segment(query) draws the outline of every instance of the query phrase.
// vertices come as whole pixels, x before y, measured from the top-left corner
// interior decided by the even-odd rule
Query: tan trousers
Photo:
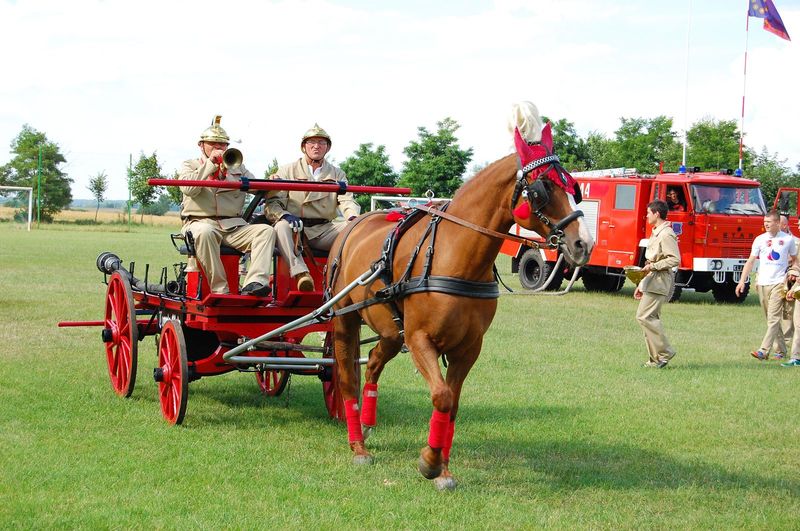
[[[212,293],[223,294],[230,293],[223,265],[220,256],[220,245],[224,244],[243,252],[251,252],[250,266],[244,281],[244,285],[254,282],[264,285],[269,284],[269,275],[275,243],[275,233],[272,227],[264,224],[246,225],[227,230],[220,228],[218,223],[207,220],[193,220],[183,226],[181,233],[191,232],[195,242],[196,256],[205,271]]]
[[[660,311],[662,306],[666,300],[666,296],[644,292],[639,304],[637,311],[636,318],[643,330],[646,343],[649,355],[650,361],[656,363],[670,360],[676,353],[670,344],[665,334],[662,323],[660,319]]]
[[[782,284],[774,284],[772,285],[758,285],[757,288],[760,302],[766,318],[767,324],[767,330],[759,348],[764,354],[769,354],[774,344],[778,352],[785,353],[787,352],[781,323],[783,315],[783,303]]]
[[[795,334],[791,343],[791,359],[800,359],[800,334]],[[793,311],[793,321],[794,329],[796,330],[800,329],[800,304],[794,304]]]
[[[302,256],[298,256],[295,251],[296,248],[294,238],[295,234],[292,230],[291,226],[286,220],[279,220],[273,226],[275,231],[278,250],[289,267],[290,275],[294,277],[305,272],[308,272],[308,268]]]
[[[782,302],[783,306],[783,313],[781,321],[781,327],[786,346],[793,345],[794,329],[793,316],[795,304],[795,300],[789,301],[784,299]],[[775,352],[786,353],[778,349],[780,348],[777,342],[773,344],[773,351]]]
[[[333,221],[329,223],[321,226],[325,228],[322,232],[313,238],[309,238],[309,242],[312,248],[318,250],[329,251],[339,234],[347,227],[348,223],[347,221]]]

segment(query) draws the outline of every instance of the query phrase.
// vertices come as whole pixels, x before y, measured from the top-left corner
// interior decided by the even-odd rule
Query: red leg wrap
[[[377,384],[369,383],[365,383],[362,396],[361,424],[368,426],[376,426],[377,402],[378,397]]]
[[[430,421],[430,430],[428,444],[431,448],[439,449],[444,447],[447,437],[447,433],[450,421],[450,417],[449,413],[444,413],[434,409]]]
[[[442,455],[444,460],[449,461],[450,452],[452,445],[454,434],[454,429],[455,421],[451,420],[449,423],[444,447],[443,446]]]
[[[345,409],[349,440],[350,443],[357,442],[363,442],[363,436],[359,419],[360,413],[357,399],[344,400]]]

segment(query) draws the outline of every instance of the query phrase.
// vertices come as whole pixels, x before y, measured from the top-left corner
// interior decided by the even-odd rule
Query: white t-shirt
[[[752,245],[751,256],[759,258],[759,266],[756,285],[770,285],[783,283],[788,266],[789,256],[796,256],[798,251],[794,236],[779,231],[774,237],[768,231],[756,237]]]

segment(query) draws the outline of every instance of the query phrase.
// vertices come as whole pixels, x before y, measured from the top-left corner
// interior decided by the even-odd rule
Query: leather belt
[[[188,216],[182,217],[182,221],[190,221],[203,219],[222,220],[231,219],[231,216],[200,216],[190,215]]]
[[[329,221],[331,220],[316,218],[302,218],[303,224],[306,226],[314,226],[323,224],[331,222]]]

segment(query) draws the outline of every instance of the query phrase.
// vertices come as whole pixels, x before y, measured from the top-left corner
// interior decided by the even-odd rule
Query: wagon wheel
[[[323,397],[330,417],[338,420],[345,421],[346,419],[344,404],[338,385],[338,376],[336,364],[331,367],[326,367],[321,377],[323,385]],[[325,350],[323,357],[328,358],[334,358],[333,341],[333,330],[326,332],[324,344]],[[360,366],[357,365],[357,378],[358,386],[360,389]]]
[[[135,310],[130,282],[118,272],[114,272],[109,280],[106,301],[104,325],[102,332],[102,338],[105,344],[107,363],[112,386],[117,394],[126,398],[131,396],[135,383],[137,364],[138,338],[138,326],[136,320]]]
[[[285,389],[291,375],[285,370],[274,370],[266,369],[261,371],[257,371],[255,374],[257,382],[262,393],[267,396],[279,396]]]
[[[160,403],[163,416],[170,424],[180,424],[184,418],[188,397],[188,373],[187,352],[185,340],[181,325],[178,320],[172,319],[166,322],[162,328],[158,352],[159,366],[155,371],[155,377],[158,382]]]

